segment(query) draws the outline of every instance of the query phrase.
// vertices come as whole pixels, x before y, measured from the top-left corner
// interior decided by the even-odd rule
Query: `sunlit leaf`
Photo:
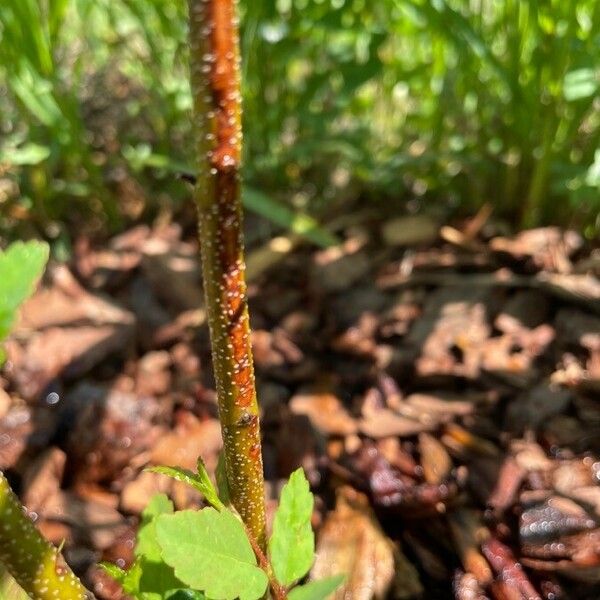
[[[595,95],[600,87],[600,72],[591,68],[584,68],[572,71],[566,74],[564,81],[564,96],[567,101],[576,101],[582,99],[591,97]]]
[[[222,503],[216,490],[210,479],[203,462],[200,458],[198,461],[198,473],[193,473],[192,471],[178,467],[159,466],[147,468],[148,471],[165,475],[187,484],[196,489],[203,495],[210,504],[218,510],[225,508],[223,503]]]
[[[4,251],[0,253],[0,341],[8,334],[13,324],[18,306],[33,292],[35,286],[43,271],[49,255],[49,247],[45,242],[31,241],[26,243],[20,242],[15,242]]]
[[[276,202],[268,196],[252,188],[244,187],[242,196],[245,207],[294,233],[301,235],[320,246],[327,247],[338,244],[339,240],[324,228],[313,218],[306,214],[295,212],[283,204]]]
[[[51,153],[50,147],[30,142],[18,148],[7,149],[0,154],[0,162],[6,162],[13,165],[36,165],[41,163],[49,157]]]
[[[192,589],[202,591],[209,597],[221,600],[256,600],[262,597],[267,587],[268,581],[266,574],[257,565],[255,556],[241,521],[227,509],[219,512],[212,508],[206,508],[200,511],[184,510],[171,515],[160,515],[157,520],[157,538],[162,550],[163,559],[174,569],[177,577]]]
[[[344,575],[337,575],[321,580],[311,582],[302,586],[298,586],[291,590],[288,596],[288,600],[324,600],[330,596],[343,582],[345,578]]]
[[[162,561],[160,547],[156,539],[156,517],[162,514],[171,514],[174,510],[173,504],[165,494],[157,494],[152,497],[142,514],[142,519],[137,536],[137,543],[135,549],[135,555],[139,557],[143,556],[152,561],[158,562]]]
[[[280,583],[287,586],[303,577],[309,570],[314,560],[314,535],[311,525],[311,521],[314,499],[302,469],[297,469],[282,489],[279,506],[274,517],[273,532],[268,544],[271,561],[276,577]]]

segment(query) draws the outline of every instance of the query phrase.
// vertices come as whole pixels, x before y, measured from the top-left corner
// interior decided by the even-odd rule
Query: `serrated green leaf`
[[[156,525],[157,538],[161,548],[164,561],[174,568],[177,578],[193,589],[202,591],[211,598],[218,600],[256,600],[264,595],[268,582],[267,576],[257,565],[256,559],[241,521],[229,510],[218,511],[212,508],[206,508],[200,511],[184,510],[171,515],[161,515],[157,518]]]
[[[185,585],[175,577],[173,569],[164,563],[148,561],[144,556],[137,559],[130,569],[126,571],[111,563],[101,563],[101,567],[114,579],[119,583],[127,594],[139,600],[207,600],[201,592],[185,589]]]
[[[292,589],[288,595],[288,600],[324,600],[331,594],[341,585],[345,578],[345,575],[337,575],[325,579],[312,582]]]
[[[197,461],[197,480],[202,486],[204,490],[203,493],[206,499],[212,506],[218,510],[223,510],[225,506],[219,497],[218,491],[215,488],[211,480],[203,460],[199,457]]]
[[[109,575],[119,583],[127,594],[139,600],[161,600],[174,597],[176,593],[186,586],[176,578],[173,569],[164,563],[160,554],[160,547],[156,541],[155,520],[159,514],[171,514],[174,506],[165,494],[157,494],[151,500],[142,514],[142,523],[138,532],[138,541],[135,549],[136,561],[128,571],[121,569],[115,565],[106,562],[101,565]]]
[[[137,582],[137,592],[136,596],[142,600],[162,600],[168,595],[186,586],[176,578],[173,568],[163,562],[161,550],[156,537],[156,520],[159,515],[174,513],[174,506],[170,499],[164,494],[157,494],[152,498],[142,514],[142,521],[138,532],[135,553],[140,571],[140,575]]]
[[[174,512],[174,507],[173,503],[165,493],[158,493],[153,496],[142,513],[142,523],[148,523],[161,514],[170,513]]]
[[[139,560],[141,572],[138,584],[139,594],[145,600],[161,600],[174,592],[186,587],[175,575],[173,568],[163,562],[150,561],[143,557]]]
[[[297,469],[291,476],[281,493],[279,506],[276,512],[273,524],[273,533],[269,541],[269,550],[271,561],[277,580],[284,585],[289,585],[306,575],[314,560],[314,535],[311,525],[311,521],[314,499],[302,469]]]
[[[29,242],[16,242],[10,245],[4,252],[0,252],[0,341],[6,336],[12,327],[18,306],[33,292],[34,287],[42,273],[49,256],[49,247],[45,242],[31,241]]]
[[[99,565],[109,576],[119,583],[123,582],[127,573],[127,572],[116,565],[109,563],[104,562]]]
[[[218,510],[223,510],[225,507],[219,498],[218,494],[212,483],[204,466],[204,464],[199,458],[198,463],[199,472],[196,474],[189,470],[178,467],[161,466],[151,467],[145,470],[152,472],[166,475],[184,483],[198,490],[212,506]]]
[[[162,514],[172,514],[174,509],[173,504],[165,494],[156,494],[150,501],[142,514],[142,521],[138,530],[136,547],[134,552],[137,557],[144,557],[150,561],[157,562],[163,561],[162,560],[160,547],[156,539],[156,517]]]
[[[122,582],[122,586],[125,592],[132,595],[139,594],[139,584],[142,574],[142,568],[139,562],[137,560],[130,568],[126,573],[124,581]]]
[[[140,598],[139,583],[142,573],[142,569],[138,560],[130,567],[130,569],[126,571],[111,563],[101,563],[100,566],[116,581],[120,584],[125,592],[126,593],[137,598]]]

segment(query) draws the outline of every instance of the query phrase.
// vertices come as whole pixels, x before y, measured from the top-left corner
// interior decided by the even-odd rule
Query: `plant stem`
[[[12,491],[4,475],[0,471],[0,566],[4,565],[8,571],[20,586],[35,600],[88,600],[93,598],[92,594],[85,589],[66,563],[58,550],[43,538],[25,512],[17,497]]]
[[[241,105],[237,8],[234,0],[189,0],[191,62],[191,82],[195,116],[194,121],[198,176],[195,194],[199,215],[199,237],[201,248],[204,285],[220,417],[224,446],[225,463],[232,503],[261,548],[265,548],[265,519],[263,475],[258,408],[255,387],[247,303],[243,249],[239,167],[241,156]]]
[[[249,541],[256,556],[260,567],[268,576],[270,588],[274,597],[274,600],[287,600],[287,594],[286,590],[277,580],[274,574],[273,569],[266,555],[258,545],[256,541],[248,530],[246,530]]]

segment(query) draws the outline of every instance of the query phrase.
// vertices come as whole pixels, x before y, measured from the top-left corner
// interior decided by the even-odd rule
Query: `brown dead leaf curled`
[[[343,487],[338,492],[336,509],[328,515],[320,532],[317,547],[317,556],[311,572],[311,579],[320,579],[340,573],[346,574],[347,578],[343,586],[338,589],[333,597],[337,600],[349,598],[356,600],[377,600],[385,598],[393,583],[395,577],[401,577],[402,581],[396,583],[394,587],[403,590],[401,598],[418,598],[422,591],[416,570],[399,551],[395,550],[393,543],[386,537],[371,511],[366,496],[349,487]]]
[[[356,433],[357,427],[355,420],[353,419],[337,397],[330,393],[299,393],[292,398],[289,403],[290,409],[293,413],[307,415],[316,429],[325,434],[332,435],[348,435]]]

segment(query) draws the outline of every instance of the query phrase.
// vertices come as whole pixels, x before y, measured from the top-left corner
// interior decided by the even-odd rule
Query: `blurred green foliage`
[[[244,89],[245,179],[254,189],[287,205],[290,221],[307,212],[321,219],[339,213],[350,199],[364,198],[399,211],[433,205],[447,214],[472,211],[484,202],[493,202],[499,214],[522,226],[552,221],[584,228],[592,236],[600,229],[600,3],[593,0],[323,0],[241,0]],[[190,164],[189,91],[187,82],[186,9],[184,0],[1,0],[0,17],[0,229],[25,224],[49,237],[60,237],[75,226],[118,228],[127,222],[180,204],[190,193],[173,175]],[[266,204],[257,212],[270,213]]]
[[[44,242],[32,240],[26,243],[19,241],[12,244],[5,250],[0,252],[0,343],[6,338],[14,324],[19,306],[32,294],[48,260],[49,250],[48,245]],[[0,345],[0,367],[4,360],[4,352]]]

